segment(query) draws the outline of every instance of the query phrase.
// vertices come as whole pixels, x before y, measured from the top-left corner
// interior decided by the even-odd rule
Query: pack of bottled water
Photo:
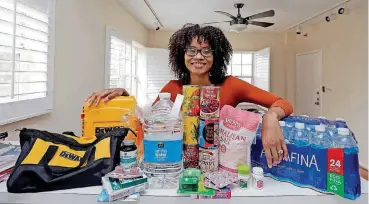
[[[251,154],[253,166],[258,166],[263,168],[266,175],[274,178],[280,181],[287,181],[301,187],[308,187],[324,193],[332,193],[353,200],[360,196],[361,192],[357,141],[353,133],[349,128],[343,119],[329,120],[323,117],[314,118],[306,116],[290,116],[279,122],[280,124],[288,150],[288,159],[275,166],[268,168],[266,157],[262,146],[261,137],[261,125],[259,125],[255,144],[253,144]]]

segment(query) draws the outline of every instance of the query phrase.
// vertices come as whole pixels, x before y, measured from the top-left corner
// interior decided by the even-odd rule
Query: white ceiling
[[[224,11],[234,15],[237,15],[237,9],[232,5],[236,2],[244,3],[245,5],[241,12],[242,17],[246,17],[257,13],[272,9],[276,11],[275,17],[258,19],[260,21],[271,22],[276,24],[268,28],[263,28],[249,25],[247,31],[261,31],[282,32],[289,27],[309,18],[344,1],[345,0],[148,0],[154,10],[164,26],[161,30],[177,30],[187,23],[197,23],[199,24],[207,22],[226,21],[230,18],[214,12],[216,10]],[[155,29],[155,18],[143,0],[119,0],[147,29]],[[213,24],[225,30],[229,30],[229,23],[222,23],[220,24]],[[364,0],[354,0],[349,2],[348,6],[356,1],[366,1]]]

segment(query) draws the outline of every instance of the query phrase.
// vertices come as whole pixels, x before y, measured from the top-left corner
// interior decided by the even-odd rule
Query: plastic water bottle
[[[345,128],[337,128],[337,134],[334,138],[333,141],[334,147],[339,148],[347,148],[352,147],[354,146],[353,139],[351,137],[349,129]]]
[[[326,148],[328,148],[332,146],[332,142],[331,138],[329,134],[326,130],[326,127],[323,125],[316,125],[315,127],[315,131],[312,135],[310,139],[310,143],[313,144]]]
[[[289,144],[289,132],[287,127],[285,121],[279,121],[280,127],[282,131],[284,138],[287,144],[288,142]]]
[[[159,93],[159,100],[145,116],[144,129],[144,156],[142,168],[144,172],[149,178],[149,183],[151,188],[175,188],[178,184],[178,176],[182,173],[183,169],[182,155],[183,137],[182,123],[178,116],[182,102],[179,103],[175,102],[174,105],[180,107],[174,107],[172,102],[170,100],[170,93]],[[178,113],[173,115],[172,109],[178,110]]]
[[[172,109],[173,103],[170,99],[171,95],[170,93],[160,93],[159,96],[159,101],[153,105],[152,109],[151,110],[151,117],[157,118],[160,117],[165,117],[170,114],[170,113]]]
[[[307,145],[309,142],[309,137],[308,133],[305,129],[305,127],[304,123],[300,123],[296,122],[295,124],[295,128],[292,136],[291,134],[292,139],[293,137],[294,143],[302,145]]]
[[[347,128],[347,126],[346,121],[342,118],[336,118],[336,122],[335,120],[336,126],[338,128]]]

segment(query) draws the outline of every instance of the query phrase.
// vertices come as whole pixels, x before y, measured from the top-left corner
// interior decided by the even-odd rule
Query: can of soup
[[[199,166],[200,168],[202,173],[205,173],[217,171],[218,169],[219,164],[218,149],[205,149],[200,147],[199,150]]]
[[[185,169],[190,168],[198,168],[199,166],[199,149],[198,145],[183,145],[183,151],[184,163],[184,167]]]
[[[199,130],[199,117],[197,116],[184,116],[183,123],[183,130],[184,138],[183,143],[186,145],[198,145],[198,141],[199,137],[198,138]]]
[[[219,118],[220,106],[220,87],[214,86],[205,86],[207,87],[202,87],[201,91],[200,100],[200,118],[203,119],[217,119]]]
[[[209,119],[205,120],[200,120],[199,131],[199,147],[208,149],[210,148],[214,148],[218,147],[219,143],[218,141],[219,131],[219,119]]]
[[[184,87],[183,85],[183,93],[184,99],[182,105],[182,112],[183,112],[185,116],[199,116],[200,112],[200,86],[189,85],[185,85]]]

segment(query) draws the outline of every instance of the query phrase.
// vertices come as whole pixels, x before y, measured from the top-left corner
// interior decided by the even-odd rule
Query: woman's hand
[[[280,163],[282,159],[287,160],[288,154],[288,152],[287,147],[285,143],[283,134],[281,129],[280,126],[277,114],[273,112],[268,112],[264,115],[263,119],[262,128],[262,141],[269,168]]]
[[[94,102],[97,106],[102,98],[105,102],[106,102],[119,96],[129,96],[128,92],[123,88],[110,88],[112,89],[107,89],[92,93],[87,97],[86,101],[89,101],[89,106],[91,106]]]

